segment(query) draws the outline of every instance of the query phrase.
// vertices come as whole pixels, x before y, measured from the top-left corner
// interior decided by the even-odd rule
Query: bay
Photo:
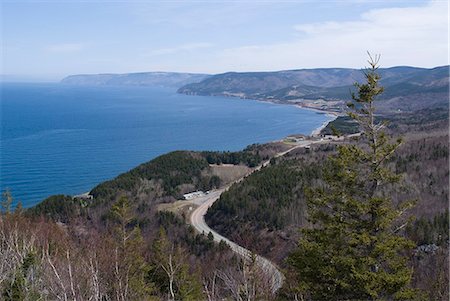
[[[98,184],[157,156],[175,150],[239,150],[250,144],[273,141],[295,133],[307,134],[330,118],[323,114],[286,105],[279,105],[251,100],[220,97],[178,95],[173,89],[154,87],[101,87],[69,86],[56,83],[36,84],[2,83],[1,88],[1,105],[0,186],[2,190],[10,189],[15,201],[21,200],[25,208],[31,206],[54,194],[76,194],[88,191]]]

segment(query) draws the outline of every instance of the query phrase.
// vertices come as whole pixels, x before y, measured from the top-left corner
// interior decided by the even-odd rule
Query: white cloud
[[[54,44],[46,46],[45,49],[46,51],[54,53],[70,53],[77,52],[81,51],[85,49],[85,45],[81,43],[63,43],[59,44]]]
[[[448,64],[448,5],[446,1],[433,1],[424,6],[416,7],[375,9],[362,14],[358,21],[312,23],[295,25],[294,29],[298,34],[298,39],[284,43],[261,45],[249,45],[225,50],[220,53],[216,67],[234,70],[272,70],[302,68],[329,67],[361,67],[366,59],[366,51],[382,54],[382,62],[383,66],[406,65],[429,67]]]

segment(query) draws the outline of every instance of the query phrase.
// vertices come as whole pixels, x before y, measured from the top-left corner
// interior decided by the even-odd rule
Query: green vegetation
[[[150,268],[144,257],[144,242],[139,227],[132,225],[133,215],[130,205],[127,198],[122,197],[111,207],[111,214],[113,217],[114,223],[111,229],[114,242],[114,257],[112,258],[115,268],[115,281],[113,289],[119,300],[146,300],[153,294],[153,285],[149,280],[147,276]]]
[[[173,233],[179,245],[188,250],[190,254],[192,254],[201,258],[208,254],[219,254],[230,249],[225,243],[215,244],[209,232],[208,235],[197,233],[192,226],[188,225],[182,219],[171,212],[161,211],[156,216],[160,229],[163,229],[167,233]]]
[[[426,108],[414,111],[415,112],[408,111],[404,112],[404,111],[393,114],[388,114],[382,117],[389,122],[388,126],[389,130],[401,133],[407,133],[413,130],[420,131],[430,131],[436,128],[443,127],[448,127],[448,120],[449,112],[448,103],[444,103],[442,106]]]
[[[254,165],[259,163],[265,155],[259,155],[259,145],[253,145],[241,152],[198,152],[178,151],[157,158],[96,187],[92,192],[94,200],[84,200],[62,195],[52,196],[36,206],[25,211],[18,210],[10,215],[11,196],[6,191],[2,203],[6,214],[0,216],[0,232],[9,234],[0,238],[0,244],[9,244],[9,239],[15,239],[15,233],[29,235],[22,240],[28,242],[32,250],[45,255],[37,258],[36,265],[24,274],[21,267],[28,250],[21,253],[11,250],[17,258],[9,270],[0,272],[11,281],[0,283],[0,293],[14,296],[24,291],[28,299],[37,280],[42,285],[36,288],[38,298],[61,299],[77,296],[82,299],[129,300],[162,300],[170,296],[177,300],[197,300],[205,298],[202,280],[211,278],[213,288],[221,288],[213,292],[217,296],[228,296],[227,290],[223,282],[217,278],[217,272],[223,265],[236,264],[236,260],[226,243],[215,244],[210,235],[196,233],[183,219],[171,213],[157,211],[156,204],[171,201],[192,190],[207,190],[221,185],[221,178],[213,173],[210,163]],[[171,261],[176,267],[174,271],[167,273]],[[159,228],[164,229],[165,236],[154,232]],[[45,236],[49,234],[55,235],[55,239],[50,240]],[[262,152],[272,151],[267,146]],[[37,224],[49,230],[38,229]],[[14,229],[15,225],[20,228],[19,233]],[[71,285],[77,285],[72,293]],[[36,275],[32,280],[29,275]],[[237,269],[234,273],[243,272]]]
[[[303,187],[315,187],[323,185],[324,175],[329,166],[327,158],[335,154],[338,144],[313,145],[310,150],[298,150],[286,156],[272,160],[270,165],[247,177],[241,182],[234,185],[208,210],[207,221],[212,228],[241,245],[270,258],[282,266],[287,253],[294,251],[294,241],[298,241],[299,233],[294,228],[305,227],[307,205]],[[412,215],[420,216],[416,223],[421,224],[420,220],[434,223],[434,216],[438,216],[441,224],[445,219],[443,213],[448,205],[448,135],[436,129],[432,132],[415,132],[410,134],[405,141],[386,162],[391,170],[402,175],[403,179],[398,185],[383,185],[380,192],[384,195],[392,196],[395,204],[403,200],[418,199],[416,206],[405,212],[405,219]],[[432,253],[422,254],[423,259],[419,260],[414,259],[414,285],[431,295],[427,300],[438,300],[446,298],[435,298],[438,294],[433,287],[441,282],[439,294],[445,296],[447,289],[445,277],[447,268],[446,257],[448,251],[445,241],[447,236],[440,234],[447,226],[417,226],[413,223],[398,231],[398,235],[404,235],[420,245],[420,241],[430,241],[430,239],[421,240],[425,233],[431,233],[431,242],[435,243],[434,237],[442,236],[444,243],[440,245],[439,256]],[[291,292],[298,286],[296,282],[289,290],[285,300],[295,299]],[[285,226],[277,228],[271,221],[281,220]],[[264,192],[268,184],[272,193],[266,197],[260,191]],[[302,179],[302,174],[310,168],[311,172]],[[279,216],[279,218],[266,219],[265,216]],[[361,139],[357,144],[363,146],[365,141]],[[270,185],[272,180],[279,185]],[[257,211],[260,218],[255,218]],[[289,267],[285,261],[284,267]],[[289,274],[288,278],[295,279]],[[272,204],[265,207],[267,203]],[[402,226],[404,222],[397,225]]]
[[[107,181],[95,187],[90,193],[98,200],[113,200],[118,194],[126,192],[131,192],[135,194],[145,185],[144,182],[153,181],[153,185],[157,186],[154,190],[160,188],[159,197],[163,197],[170,196],[179,200],[184,192],[180,189],[182,185],[192,185],[191,191],[198,190],[209,190],[220,186],[221,182],[219,177],[209,174],[209,164],[244,164],[250,167],[254,167],[262,161],[257,150],[257,146],[252,146],[240,152],[203,152],[199,153],[186,151],[176,151],[158,157],[149,162],[142,164],[128,172],[122,174],[113,180]]]
[[[367,73],[367,84],[357,86],[359,93],[355,98],[359,110],[350,117],[336,119],[334,131],[348,132],[359,126],[364,133],[358,140],[312,145],[310,149],[299,148],[282,157],[271,159],[270,164],[231,186],[209,210],[206,217],[208,224],[232,240],[254,252],[268,257],[284,269],[287,281],[278,296],[280,300],[390,300],[399,299],[448,300],[448,210],[444,212],[448,205],[448,104],[419,111],[375,117],[372,101],[381,91],[375,69]],[[6,191],[3,195],[0,219],[0,299],[12,300],[274,300],[265,275],[259,269],[254,256],[247,263],[236,257],[225,243],[215,244],[212,233],[197,233],[186,222],[186,215],[158,211],[157,204],[171,202],[180,197],[182,193],[219,187],[225,177],[213,170],[229,169],[213,167],[209,164],[239,164],[254,167],[286,147],[281,145],[253,145],[240,152],[200,152],[178,151],[161,156],[93,189],[94,200],[82,200],[63,195],[53,196],[34,207],[24,211],[19,207],[12,213],[12,195]],[[404,144],[390,141],[379,122],[386,117],[390,122],[384,130],[407,133]],[[299,92],[327,94],[331,90],[325,87],[316,93],[310,85],[277,89],[277,98],[295,88]],[[259,89],[258,76],[246,74],[240,78],[254,82],[252,89]],[[409,203],[403,200],[417,199],[417,206],[408,210]],[[399,92],[406,93],[411,86],[401,84]],[[397,85],[396,76],[390,76],[388,85]],[[413,242],[421,246],[411,252]],[[409,223],[414,215],[420,216],[413,223]],[[443,89],[430,87],[438,94]],[[336,90],[343,94],[345,86]],[[423,131],[410,133],[409,129]],[[270,83],[270,76],[263,80]]]
[[[443,247],[447,246],[449,241],[449,212],[447,209],[446,212],[438,214],[431,219],[425,218],[423,217],[415,221],[413,225],[408,225],[406,231],[409,237],[413,240],[419,245],[435,244]]]
[[[261,163],[263,159],[269,159],[267,158],[262,158],[259,154],[257,150],[253,151],[257,146],[257,145],[246,148],[243,152],[217,152],[205,151],[201,153],[206,159],[209,164],[231,164],[235,165],[242,164],[246,165],[250,167],[255,167]]]
[[[320,176],[320,170],[315,164],[298,168],[296,162],[287,160],[278,164],[269,166],[249,177],[239,185],[234,185],[227,191],[222,194],[219,200],[214,203],[208,211],[206,217],[208,224],[218,229],[225,235],[237,231],[241,225],[248,222],[259,229],[265,229],[274,230],[281,229],[296,222],[295,219],[300,219],[302,214],[302,202],[304,189]]]
[[[165,230],[161,227],[158,237],[153,243],[154,256],[153,261],[154,268],[150,274],[159,288],[169,296],[169,300],[184,300],[189,301],[200,300],[204,298],[202,290],[202,285],[199,279],[200,278],[197,271],[193,273],[189,268],[187,261],[187,253],[179,246],[174,245],[167,237]]]
[[[339,116],[334,120],[327,124],[327,125],[321,132],[321,134],[330,135],[335,135],[337,131],[340,135],[359,133],[359,127],[358,125],[353,119],[348,116]]]
[[[51,196],[35,206],[26,210],[26,214],[29,216],[36,217],[43,216],[51,220],[56,221],[62,222],[66,223],[74,217],[79,216],[83,210],[83,201],[77,199],[73,199],[71,196],[63,195],[55,195]]]
[[[414,277],[409,269],[398,268],[398,274],[405,273],[396,280],[414,279],[412,285],[425,291],[430,297],[426,300],[435,300],[434,296],[446,296],[445,281],[442,277],[446,272],[442,272],[440,266],[446,267],[444,254],[449,251],[444,244],[446,240],[443,210],[447,207],[448,193],[448,168],[441,168],[448,165],[448,139],[445,124],[441,126],[446,130],[440,131],[441,124],[435,122],[446,121],[446,111],[427,110],[417,116],[423,121],[419,126],[413,119],[414,113],[385,116],[389,122],[385,128],[389,133],[403,129],[408,133],[405,141],[389,156],[383,162],[382,167],[394,175],[393,180],[401,176],[403,180],[395,184],[387,181],[376,189],[376,197],[384,198],[382,203],[395,212],[404,212],[403,216],[394,220],[388,231],[399,229],[392,241],[406,242],[404,246],[396,248],[384,248],[383,251],[392,250],[397,255],[385,260],[394,263],[406,263],[414,267]],[[295,298],[295,293],[302,290],[291,262],[281,262],[289,252],[294,253],[293,241],[299,240],[301,235],[294,228],[308,226],[306,219],[307,204],[305,192],[306,187],[322,188],[327,192],[334,170],[341,170],[327,158],[337,154],[338,144],[313,145],[310,150],[298,150],[284,157],[271,160],[271,164],[234,185],[209,209],[206,217],[208,224],[220,233],[257,253],[268,257],[290,270],[288,278],[297,280],[285,287],[287,301]],[[406,260],[401,256],[415,254],[408,251],[410,244],[404,237],[412,239],[415,243],[426,242],[436,243],[440,241],[439,257],[433,253],[422,254],[422,259]],[[368,161],[363,158],[360,162],[354,164],[354,170],[360,170],[359,182],[369,177],[370,169],[362,163]],[[368,135],[364,135],[357,141],[353,141],[357,148],[368,149]],[[402,201],[418,198],[417,205],[409,210],[402,210]],[[348,161],[361,159],[357,153],[350,152],[347,156]],[[406,223],[412,215],[422,216],[413,224]],[[419,131],[430,128],[433,132],[407,132],[408,127]],[[361,199],[363,191],[358,191],[366,186],[362,185],[354,189]],[[439,285],[441,291],[433,292],[432,285]],[[384,116],[377,115],[375,123],[382,122]],[[333,185],[345,191],[339,180]],[[342,119],[357,125],[350,116]],[[409,286],[405,285],[404,291],[396,296],[408,292]],[[389,215],[385,221],[389,223]],[[403,203],[406,207],[410,203]]]
[[[300,102],[304,100],[313,100],[338,101],[344,104],[351,99],[349,91],[353,89],[353,81],[363,79],[361,71],[356,69],[329,68],[327,69],[311,69],[270,72],[231,72],[211,76],[198,83],[191,83],[180,88],[177,92],[188,94],[234,96],[244,98],[255,99],[285,103]],[[448,65],[431,69],[407,67],[398,67],[379,69],[379,73],[383,76],[382,83],[386,88],[386,92],[379,97],[388,101],[378,104],[381,110],[395,113],[399,110],[408,112],[439,107],[448,107]]]
[[[74,225],[73,220],[63,226],[52,219],[37,219],[33,216],[17,212],[0,215],[0,281],[0,299],[5,300],[109,300],[121,301],[144,300],[168,300],[205,300],[202,280],[216,274],[221,265],[234,265],[236,261],[228,247],[223,244],[216,245],[205,235],[195,233],[192,228],[171,213],[158,213],[155,219],[161,230],[155,237],[140,230],[131,204],[126,197],[121,197],[109,208],[108,228],[102,228],[91,219],[83,217],[82,223]],[[224,294],[224,284],[214,278],[215,295]]]
[[[8,301],[31,300],[39,300],[40,298],[39,294],[36,289],[27,284],[27,278],[32,268],[37,262],[36,254],[33,252],[29,252],[23,260],[22,264],[17,270],[13,278],[13,279],[6,281],[2,295],[3,299],[2,300]]]
[[[142,164],[128,172],[120,175],[114,179],[103,183],[95,187],[90,193],[97,199],[113,199],[117,193],[121,191],[135,191],[140,185],[142,180],[151,180],[160,181],[163,191],[163,195],[167,195],[179,197],[179,192],[176,188],[182,184],[194,184],[198,188],[201,177],[201,172],[208,167],[207,161],[203,158],[190,152],[178,151],[160,156],[150,162]]]
[[[415,245],[409,240],[397,233],[401,226],[403,212],[411,205],[407,202],[396,207],[388,195],[380,194],[380,187],[397,183],[400,177],[388,169],[385,162],[395,151],[401,142],[390,143],[381,126],[374,121],[374,102],[377,96],[384,91],[379,85],[380,76],[377,72],[378,57],[370,61],[371,68],[365,72],[367,83],[357,85],[359,95],[353,95],[353,99],[360,107],[349,115],[358,122],[362,129],[367,147],[352,145],[339,146],[337,155],[329,159],[329,165],[324,174],[325,186],[310,190],[308,198],[308,218],[313,227],[302,229],[302,236],[299,241],[297,249],[290,256],[288,261],[298,279],[297,289],[300,294],[314,300],[338,300],[413,299],[416,293],[408,288],[412,277],[412,270],[407,266],[408,258],[404,253]]]

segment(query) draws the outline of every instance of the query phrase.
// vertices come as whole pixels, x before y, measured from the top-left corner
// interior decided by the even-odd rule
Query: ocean
[[[15,201],[21,200],[24,207],[29,207],[54,194],[79,194],[90,190],[97,184],[165,153],[176,150],[239,150],[250,144],[273,141],[295,133],[307,134],[330,118],[323,114],[286,105],[279,105],[251,100],[220,97],[178,95],[174,89],[150,87],[99,87],[69,86],[56,83],[37,84],[1,83],[1,93],[0,186],[2,191],[9,188]]]

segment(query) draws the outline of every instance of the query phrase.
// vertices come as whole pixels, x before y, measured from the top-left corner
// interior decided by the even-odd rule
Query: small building
[[[183,194],[183,196],[185,200],[189,200],[199,197],[203,196],[206,194],[202,191],[194,191],[196,192],[186,193],[188,194]]]

